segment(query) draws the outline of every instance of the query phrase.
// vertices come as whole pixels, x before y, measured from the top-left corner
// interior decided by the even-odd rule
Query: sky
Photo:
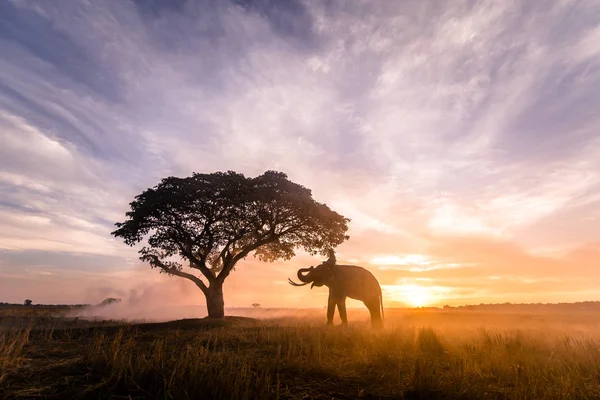
[[[204,304],[203,296],[191,282],[161,274],[140,262],[136,251],[110,235],[115,222],[122,221],[133,197],[167,176],[234,170],[253,177],[271,169],[286,172],[291,180],[312,189],[314,198],[351,219],[348,241],[337,249],[337,261],[367,267],[382,283],[385,306],[451,305],[514,302],[556,302],[600,300],[600,95],[600,3],[594,0],[518,1],[230,1],[7,1],[0,2],[0,271],[0,301],[46,303],[98,303],[106,297],[151,298],[176,304]],[[300,254],[291,260],[264,264],[251,257],[240,263],[224,285],[226,306],[321,307],[326,304],[327,288],[293,288],[286,283],[298,268],[321,263],[321,258]]]

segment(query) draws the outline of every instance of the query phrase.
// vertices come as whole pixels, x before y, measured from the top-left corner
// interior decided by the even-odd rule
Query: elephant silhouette
[[[326,285],[329,289],[329,294],[327,308],[327,324],[332,326],[336,305],[343,325],[347,325],[346,297],[362,301],[370,312],[372,328],[383,328],[383,312],[382,291],[379,283],[373,274],[364,268],[352,265],[337,265],[334,250],[329,251],[329,259],[316,267],[302,268],[298,270],[297,277],[303,283],[297,283],[289,279],[289,283],[294,286],[305,286],[312,282],[311,287]]]

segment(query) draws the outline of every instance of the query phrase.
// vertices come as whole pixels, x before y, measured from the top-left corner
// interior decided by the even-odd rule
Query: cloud
[[[592,1],[558,1],[542,5],[525,2],[415,2],[399,5],[392,2],[188,2],[50,3],[44,4],[9,1],[0,5],[0,51],[8,56],[0,60],[0,192],[0,248],[21,254],[57,254],[58,258],[83,253],[88,257],[57,272],[26,258],[3,265],[3,274],[13,275],[25,265],[56,274],[44,277],[59,282],[67,270],[85,272],[88,261],[107,280],[114,269],[130,272],[136,252],[111,238],[110,233],[134,196],[166,176],[231,169],[254,175],[273,168],[287,172],[291,179],[311,188],[316,199],[352,218],[350,240],[339,248],[340,257],[366,264],[374,258],[422,254],[439,268],[420,272],[384,270],[386,285],[405,273],[443,279],[450,271],[465,278],[479,269],[488,276],[538,277],[548,267],[560,277],[563,266],[556,255],[539,258],[539,252],[564,252],[600,241],[598,208],[600,180],[597,104],[600,84],[597,15]],[[260,304],[301,301],[303,294],[282,288],[268,296],[264,294],[274,282],[285,281],[298,265],[315,261],[300,257],[294,262],[281,264],[281,272],[271,265],[249,263],[231,275],[235,296],[243,305],[261,292]],[[587,259],[579,258],[569,269],[582,285],[591,277]],[[543,293],[548,288],[517,285],[513,287]],[[474,293],[482,294],[487,284],[473,282]],[[117,257],[104,266],[95,264],[104,257]],[[88,287],[105,287],[94,282],[89,278]],[[442,268],[457,263],[465,268]]]

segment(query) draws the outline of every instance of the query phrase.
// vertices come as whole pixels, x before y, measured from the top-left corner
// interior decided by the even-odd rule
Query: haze
[[[600,236],[600,4],[596,1],[437,1],[231,2],[139,1],[99,2],[82,0],[49,2],[0,1],[0,297],[0,301],[46,303],[97,303],[109,296],[136,300],[142,295],[179,304],[204,304],[202,293],[190,282],[160,274],[137,260],[137,250],[109,236],[116,222],[122,220],[132,198],[165,176],[231,170],[254,176],[272,168],[287,173],[290,179],[312,189],[314,198],[351,219],[349,240],[337,249],[338,261],[370,268],[383,286],[385,306],[600,300],[599,278]],[[327,288],[295,289],[286,284],[298,268],[321,262],[321,258],[300,254],[289,262],[261,263],[251,257],[240,263],[224,285],[226,306],[323,307]]]

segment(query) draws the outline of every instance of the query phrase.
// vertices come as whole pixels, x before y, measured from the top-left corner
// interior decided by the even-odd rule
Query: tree
[[[24,305],[26,306],[30,306],[32,305],[32,301],[31,299],[27,299],[24,301]]]
[[[105,299],[98,305],[102,306],[106,306],[111,304],[120,303],[122,300],[119,298],[112,298],[110,297]]]
[[[189,279],[197,285],[206,297],[209,317],[224,317],[223,284],[238,262],[251,253],[261,261],[270,262],[279,259],[287,260],[295,256],[295,248],[301,248],[313,255],[323,254],[347,240],[348,219],[333,211],[329,207],[314,200],[310,190],[289,180],[286,174],[270,170],[253,179],[232,171],[206,174],[195,173],[187,178],[169,177],[135,197],[126,216],[126,221],[116,224],[117,228],[112,234],[123,239],[127,245],[133,246],[146,239],[148,244],[139,251],[141,260],[164,273]],[[190,270],[183,269],[186,263]]]
[[[251,306],[256,309],[256,308],[260,308],[262,306],[258,303],[253,303]]]

